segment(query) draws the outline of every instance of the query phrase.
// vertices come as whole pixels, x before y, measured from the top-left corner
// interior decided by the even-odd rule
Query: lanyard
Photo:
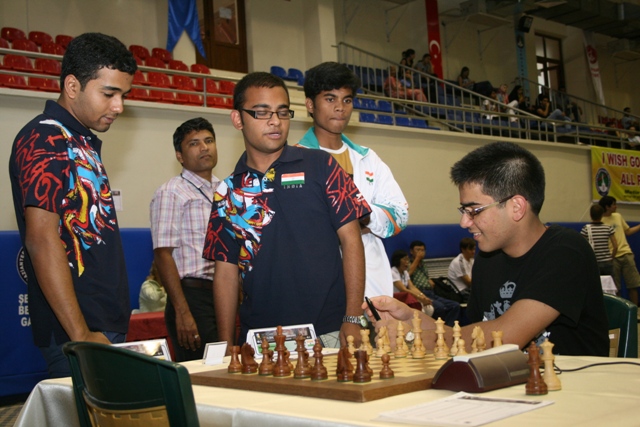
[[[182,173],[180,173],[181,178],[188,182],[190,184],[199,191],[208,202],[212,205],[213,205],[213,203],[211,199],[202,191],[202,189],[197,186],[191,181],[188,179],[184,177]]]

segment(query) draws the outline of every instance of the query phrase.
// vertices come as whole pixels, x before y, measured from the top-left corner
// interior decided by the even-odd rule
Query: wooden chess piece
[[[231,349],[231,359],[230,363],[228,367],[228,373],[240,373],[242,370],[242,365],[240,361],[238,355],[239,357],[240,347],[238,346],[232,346]]]
[[[245,342],[241,347],[240,351],[241,355],[242,374],[250,374],[258,372],[258,365],[254,358],[255,352],[251,345]]]
[[[351,355],[349,352],[348,347],[344,347],[339,350],[338,356],[337,371],[337,380],[340,382],[347,382],[353,380],[353,367],[350,361]]]
[[[270,350],[268,341],[267,341],[266,337],[263,337],[261,346],[262,352],[262,360],[259,367],[258,374],[264,376],[268,376],[273,374],[273,366],[272,358],[273,352]]]
[[[368,329],[364,329],[365,334],[364,335],[364,340],[366,343],[367,351],[367,353],[370,357],[373,353],[373,347],[371,343],[370,334],[370,330]]]
[[[390,357],[387,353],[381,357],[381,360],[383,365],[381,370],[379,374],[380,379],[389,379],[394,378],[394,373],[392,369],[391,369],[389,365],[390,361]]]
[[[353,375],[353,383],[362,383],[371,382],[372,378],[371,372],[367,365],[368,356],[365,350],[357,350],[354,355],[356,359],[356,367],[355,371]]]
[[[464,339],[460,338],[458,341],[458,349],[456,353],[456,356],[459,356],[468,354],[466,350],[465,341]]]
[[[544,372],[543,377],[544,381],[547,386],[548,391],[556,391],[562,389],[561,382],[555,372],[554,367],[554,361],[555,357],[552,352],[553,344],[546,338],[541,347],[543,351],[542,359],[544,364]]]
[[[354,343],[354,337],[350,335],[348,336],[347,337],[347,347],[349,352],[351,356],[353,356],[356,350]]]
[[[402,358],[406,357],[406,352],[405,352],[403,344],[404,340],[402,336],[397,336],[396,339],[396,348],[394,352],[395,357],[398,358]]]
[[[440,354],[440,358],[436,357],[437,360],[442,360],[447,359],[449,354],[450,350],[445,341],[444,336],[445,332],[444,327],[445,322],[439,317],[435,322],[436,324],[436,337],[442,337],[441,343],[438,347],[439,353],[437,351],[436,353]],[[437,339],[437,343],[439,342]]]
[[[304,355],[308,355],[306,349],[304,345],[305,337],[302,335],[298,335],[296,338],[297,348],[296,346],[296,351],[298,355],[296,367],[294,370],[294,378],[301,379],[310,377],[310,370],[307,365],[307,359]]]
[[[472,332],[472,349],[471,353],[475,353],[483,351],[486,349],[486,345],[484,336],[484,332],[480,326],[475,326]]]
[[[328,372],[326,368],[323,364],[322,346],[320,343],[320,339],[316,337],[316,342],[313,348],[314,354],[315,363],[311,370],[311,379],[315,381],[324,380],[328,379]]]
[[[527,349],[529,357],[527,364],[528,363],[530,370],[530,374],[525,389],[527,395],[544,395],[548,393],[547,385],[546,384],[540,373],[539,367],[540,363],[540,356],[538,348],[533,340]]]
[[[458,340],[460,339],[461,335],[461,328],[458,320],[454,320],[453,335],[453,341],[449,354],[451,357],[455,356],[458,350]]]
[[[384,340],[381,336],[379,339],[378,337],[376,344],[377,344],[375,356],[378,357],[382,357],[382,356],[387,354],[387,353],[384,348]]]
[[[384,350],[387,354],[391,352],[390,340],[388,334],[388,330],[386,326],[382,326],[379,333],[383,338]]]
[[[420,359],[425,357],[426,355],[426,350],[423,344],[421,336],[419,332],[414,332],[415,336],[415,337],[412,349],[412,357],[416,359]]]
[[[282,327],[278,325],[277,329],[276,334],[274,338],[276,343],[275,351],[277,352],[277,359],[273,371],[273,377],[286,377],[291,375],[291,369],[287,360],[286,359],[286,355],[287,351],[284,342],[286,338],[282,332]]]
[[[493,345],[494,348],[503,345],[502,340],[503,332],[501,331],[492,331]]]

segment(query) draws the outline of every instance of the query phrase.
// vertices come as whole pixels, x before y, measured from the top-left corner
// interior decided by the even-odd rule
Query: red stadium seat
[[[151,56],[147,48],[143,46],[137,45],[130,45],[129,47],[129,51],[133,53],[133,54],[141,59],[141,60],[146,61],[147,58]]]
[[[59,44],[60,45],[64,48],[66,49],[69,43],[73,40],[72,36],[65,35],[63,34],[58,34],[55,39],[55,43]]]
[[[35,69],[40,70],[45,74],[51,75],[55,75],[59,76],[61,73],[61,63],[58,61],[53,59],[37,58],[35,60]]]
[[[197,94],[193,81],[189,77],[176,75],[174,78],[174,82],[179,90],[183,90],[195,92],[191,94],[180,93],[176,93],[176,102],[179,103],[197,106],[203,106],[203,99],[201,95]]]
[[[18,55],[8,54],[4,56],[4,64],[5,68],[12,69],[17,71],[28,72],[33,72],[35,71],[30,59],[24,56]]]
[[[127,94],[127,99],[131,100],[152,101],[149,97],[148,91],[146,89],[138,88],[132,88],[128,95]]]
[[[192,64],[190,68],[192,72],[204,74],[211,74],[210,70],[206,65],[202,64]]]
[[[213,96],[211,97],[207,97],[207,106],[210,107],[217,108],[232,109],[233,107],[232,99],[230,98],[226,98],[218,96]]]
[[[49,92],[60,92],[59,84],[57,80],[40,77],[29,77],[29,84],[32,88],[34,87],[38,90]]]
[[[27,51],[34,52],[39,52],[38,46],[34,42],[27,39],[17,39],[12,42],[12,49],[17,50]]]
[[[8,27],[3,27],[0,31],[0,37],[4,38],[5,39],[12,43],[16,40],[21,39],[27,39],[26,34],[21,30],[16,28]]]
[[[149,72],[147,78],[150,85],[155,87],[166,88],[171,88],[171,83],[169,77],[165,74],[157,72]],[[175,103],[175,97],[173,92],[163,91],[158,91],[150,90],[148,94],[155,96],[159,96],[161,102]]]
[[[28,39],[32,41],[41,47],[46,43],[53,43],[54,41],[52,36],[47,33],[40,31],[31,31],[30,33],[29,31]]]
[[[189,71],[189,67],[183,62],[179,60],[170,60],[168,63],[168,68],[173,70],[184,71]]]
[[[148,58],[144,60],[145,65],[151,67],[166,69],[166,65],[165,62],[158,58],[154,57],[148,57]]]
[[[160,58],[163,62],[167,63],[173,59],[172,56],[171,52],[165,49],[161,48],[153,48],[151,54],[152,57]]]
[[[23,76],[9,75],[3,75],[4,81],[4,86],[11,88],[18,89],[28,89],[28,86],[26,80]]]
[[[229,81],[222,80],[218,82],[219,89],[219,93],[224,94],[232,95],[234,91],[236,84],[230,81]]]
[[[134,75],[133,82],[134,85],[143,85],[145,86],[149,84],[144,74],[139,70],[137,70]]]
[[[53,42],[46,42],[48,43],[44,43],[41,47],[41,52],[44,53],[56,55],[64,55],[65,51],[65,49],[63,46]]]
[[[6,39],[2,38],[0,38],[0,48],[9,49],[10,49],[10,45],[8,41]]]

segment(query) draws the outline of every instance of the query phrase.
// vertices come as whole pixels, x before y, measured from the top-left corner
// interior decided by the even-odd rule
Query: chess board
[[[329,379],[320,381],[314,381],[308,378],[304,379],[297,379],[292,376],[281,378],[256,374],[227,373],[227,368],[191,374],[191,384],[264,392],[294,395],[357,402],[365,402],[406,393],[427,389],[431,387],[431,383],[436,373],[447,360],[435,360],[432,353],[423,359],[401,358],[391,358],[390,367],[394,372],[395,378],[382,380],[378,378],[382,365],[380,358],[370,356],[369,365],[373,371],[372,381],[367,383],[338,382],[336,376],[337,354],[324,356],[323,362],[329,374]],[[355,368],[355,358],[350,359]],[[313,366],[313,357],[309,361]]]

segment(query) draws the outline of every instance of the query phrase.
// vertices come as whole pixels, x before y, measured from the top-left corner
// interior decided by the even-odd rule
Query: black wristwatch
[[[363,315],[357,316],[353,316],[345,315],[343,318],[343,323],[350,323],[359,325],[363,328],[365,328],[368,326],[368,322],[365,316]]]

